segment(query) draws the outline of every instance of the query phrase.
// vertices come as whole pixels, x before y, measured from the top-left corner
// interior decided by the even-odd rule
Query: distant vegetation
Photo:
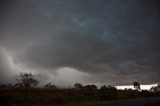
[[[23,105],[27,106],[36,105],[54,105],[67,104],[74,103],[91,102],[108,101],[120,99],[136,98],[141,97],[151,97],[160,96],[160,84],[156,85],[158,86],[153,87],[152,86],[150,90],[140,90],[140,84],[137,82],[133,82],[134,90],[133,89],[129,89],[119,90],[114,86],[109,85],[109,86],[104,85],[102,86],[98,89],[96,85],[87,85],[83,86],[83,85],[79,83],[75,83],[73,88],[60,89],[53,84],[49,83],[46,84],[42,87],[36,87],[39,83],[39,81],[35,78],[33,74],[29,73],[20,73],[20,78],[18,79],[16,84],[4,84],[0,85],[0,103],[4,106],[9,104],[10,105],[23,106]]]

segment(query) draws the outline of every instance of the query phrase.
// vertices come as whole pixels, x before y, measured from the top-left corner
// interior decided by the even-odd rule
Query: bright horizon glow
[[[141,89],[144,90],[148,90],[152,87],[158,85],[156,84],[152,84],[148,85],[140,85]],[[119,89],[126,89],[124,88],[130,89],[134,89],[133,85],[125,85],[123,86],[116,86],[118,90]]]

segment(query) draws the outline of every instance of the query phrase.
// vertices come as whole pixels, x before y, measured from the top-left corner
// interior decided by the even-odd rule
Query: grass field
[[[138,98],[134,99],[120,100],[115,101],[111,102],[98,104],[92,106],[160,106],[160,97],[153,97],[151,98]]]

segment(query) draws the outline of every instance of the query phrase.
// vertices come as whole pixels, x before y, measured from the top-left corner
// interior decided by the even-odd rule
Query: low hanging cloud
[[[6,53],[1,53],[0,59],[1,64],[0,67],[2,76],[8,76],[10,72],[10,69],[5,69],[6,65],[12,69],[8,61],[6,63],[3,55],[7,54],[12,59],[11,63],[15,67],[17,71],[11,71],[14,73],[21,72],[32,72],[38,74],[42,74],[44,82],[50,80],[60,85],[67,84],[75,82],[92,83],[123,84],[131,83],[136,80],[140,81],[142,83],[155,83],[159,82],[160,72],[159,73],[160,65],[160,46],[159,39],[160,29],[158,1],[156,0],[147,0],[147,2],[143,0],[121,0],[117,1],[113,0],[104,1],[106,0],[94,1],[80,1],[76,0],[64,1],[53,0],[53,1],[48,0],[44,1],[40,0],[31,0],[27,1],[21,0],[17,0],[13,3],[4,2],[3,10],[0,14],[2,17],[0,20],[0,47],[3,47]],[[66,77],[64,72],[70,72]],[[1,81],[5,78],[1,77]]]
[[[2,50],[0,48],[0,74],[1,72],[0,77],[1,78],[0,81],[1,84],[4,80],[4,83],[6,81],[5,77],[8,76],[8,72],[9,74],[8,70],[9,70],[7,65],[8,63],[7,59],[6,59]]]
[[[6,83],[11,82],[9,83],[15,82],[13,78],[14,78],[17,73],[18,75],[17,71],[19,71],[17,67],[13,65],[15,64],[12,63],[12,58],[8,55],[4,48],[0,47],[0,85],[2,83]]]

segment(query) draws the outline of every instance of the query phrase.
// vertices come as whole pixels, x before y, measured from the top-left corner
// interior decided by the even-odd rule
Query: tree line
[[[33,104],[47,105],[50,104],[62,104],[76,102],[76,103],[92,101],[107,101],[120,99],[124,99],[142,97],[149,97],[160,96],[160,84],[157,84],[157,86],[151,87],[150,90],[141,90],[139,82],[133,82],[134,89],[128,89],[120,90],[116,88],[116,87],[112,85],[107,85],[109,86],[104,85],[99,88],[95,85],[94,84],[88,85],[83,85],[80,83],[76,83],[75,82],[74,87],[62,89],[57,87],[53,84],[49,83],[46,84],[42,87],[37,87],[40,82],[36,79],[34,75],[30,73],[20,73],[18,80],[17,78],[15,84],[7,84],[9,85],[4,84],[0,85],[0,103],[4,97],[3,103],[6,99],[7,102],[8,103],[17,104],[21,105],[29,103],[30,105]]]

